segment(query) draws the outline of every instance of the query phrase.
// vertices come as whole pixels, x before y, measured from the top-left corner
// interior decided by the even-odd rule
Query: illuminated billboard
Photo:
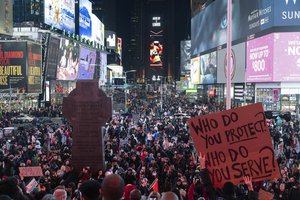
[[[46,75],[47,79],[50,80],[56,79],[57,62],[59,51],[60,43],[60,39],[55,37],[50,37],[47,51],[47,55],[46,72],[47,72]]]
[[[99,72],[100,70],[99,84],[101,85],[105,85],[106,82],[107,84],[107,54],[102,52],[99,52],[100,62],[100,68]]]
[[[80,0],[79,7],[79,32],[80,36],[87,39],[91,39],[92,37],[92,3],[88,0]]]
[[[28,57],[27,55],[28,61],[28,67],[27,71],[28,87],[27,92],[30,93],[42,93],[42,87],[41,89],[42,83],[42,78],[41,80],[42,74],[42,49],[41,45],[36,44],[28,42],[27,45]]]
[[[44,3],[44,23],[46,24],[54,27],[61,30],[65,30],[66,32],[75,33],[75,0],[45,0]]]
[[[190,71],[191,84],[200,84],[200,57],[196,57],[191,59],[191,73]]]
[[[13,31],[13,1],[11,0],[0,0],[0,34],[12,35]]]
[[[77,79],[79,60],[78,62],[79,52],[79,47],[77,43],[75,41],[66,39],[65,38],[61,38],[58,60],[57,65],[57,79],[60,80],[75,80]]]
[[[203,84],[213,84],[217,82],[217,76],[216,57],[216,52],[211,52],[213,53],[206,54],[201,56],[200,59],[201,63],[200,64],[200,76],[201,78],[200,83]]]
[[[105,33],[106,43],[106,47],[109,49],[116,49],[117,47],[117,38],[116,33],[112,31],[107,31],[106,29]]]
[[[180,41],[180,64],[181,74],[185,74],[185,73],[190,71],[191,65],[191,40]]]
[[[96,52],[95,50],[92,50],[81,45],[80,48],[80,57],[78,73],[78,80],[92,80],[94,75],[95,70]]]
[[[0,44],[0,89],[16,88],[20,91],[24,91],[25,92],[27,90],[26,85],[27,57],[27,43],[25,42],[13,42],[1,41]]]
[[[150,39],[150,66],[153,67],[163,67],[163,37],[161,36],[151,36]]]

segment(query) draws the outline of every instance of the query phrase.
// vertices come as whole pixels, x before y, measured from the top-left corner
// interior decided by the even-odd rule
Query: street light
[[[163,81],[166,80],[167,77],[162,76],[158,75],[156,79],[155,74],[152,78],[153,81],[160,81],[160,86],[161,84],[160,88],[161,86],[160,93],[160,100],[161,98],[160,103],[160,108],[162,112],[163,106]]]
[[[124,83],[125,89],[125,113],[127,113],[127,92],[126,91],[127,87],[126,89],[127,85],[127,73],[133,73],[137,71],[135,70],[128,70],[130,71],[126,71],[124,72],[125,76],[125,85]]]

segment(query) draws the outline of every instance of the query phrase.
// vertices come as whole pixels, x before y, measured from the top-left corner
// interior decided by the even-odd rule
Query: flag
[[[155,179],[150,186],[149,190],[150,189],[151,190],[152,188],[154,192],[158,192],[159,194],[158,180],[156,177]]]

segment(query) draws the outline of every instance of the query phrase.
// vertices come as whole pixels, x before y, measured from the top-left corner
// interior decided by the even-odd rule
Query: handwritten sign
[[[198,152],[206,155],[206,165],[209,171],[212,182],[215,187],[222,187],[225,182],[230,181],[235,184],[243,183],[243,176],[251,176],[255,182],[256,181],[267,180],[280,177],[279,169],[274,154],[273,146],[263,111],[262,104],[258,103],[247,106],[212,114],[189,119],[188,121],[192,138]]]
[[[259,191],[259,196],[258,194],[259,200],[273,200],[274,195],[273,194],[268,192],[261,189]]]
[[[43,176],[43,174],[42,170],[40,166],[36,166],[38,167],[19,167],[20,175],[20,176],[25,177],[32,177]]]

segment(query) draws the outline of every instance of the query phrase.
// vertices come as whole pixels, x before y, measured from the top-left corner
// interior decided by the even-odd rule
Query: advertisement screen
[[[116,49],[117,47],[117,37],[115,32],[111,31],[105,31],[106,45],[107,48],[110,49]]]
[[[108,65],[110,66],[106,66],[112,71],[112,78],[119,78],[124,77],[123,74],[123,67],[118,65]]]
[[[75,31],[75,0],[45,0],[44,3],[44,23],[54,27],[61,30],[65,30],[67,32],[74,33]]]
[[[99,69],[100,73],[99,81],[100,83],[98,84],[102,85],[106,85],[104,84],[107,83],[107,76],[106,78],[107,72],[107,54],[105,53],[99,52],[100,62],[100,71]]]
[[[180,62],[181,74],[185,74],[185,73],[190,71],[191,67],[191,41],[189,40],[185,40],[187,41],[181,41],[180,46],[181,57]]]
[[[80,36],[87,39],[91,39],[92,37],[92,3],[88,0],[80,0],[79,3],[79,32]]]
[[[48,46],[47,59],[46,69],[47,73],[47,79],[50,80],[56,79],[57,61],[59,53],[60,43],[60,39],[54,37],[50,37]]]
[[[66,38],[61,38],[58,60],[57,65],[57,79],[60,80],[76,80],[78,72],[78,68],[79,62],[78,60],[79,56],[79,48],[77,43],[72,40],[64,39]]]
[[[203,10],[196,15],[191,19],[191,35],[192,45],[191,47],[192,55],[200,54],[204,51],[209,50],[218,46],[222,45],[226,43],[227,23],[227,0],[222,0],[218,1],[215,1],[210,4]],[[271,0],[254,0],[248,1],[232,0],[232,41],[242,38],[246,38],[246,36],[257,32],[263,30],[272,26],[273,22],[273,9],[272,11],[273,1]]]
[[[207,54],[200,57],[200,83],[203,84],[212,84],[217,82],[217,76],[216,57],[216,52],[212,52],[212,53]]]
[[[104,44],[104,36],[101,30],[102,23],[101,22],[96,15],[92,14],[92,37],[91,39],[97,43],[102,44]]]
[[[246,67],[246,81],[249,82],[266,82],[273,81],[273,48],[274,50],[273,34],[270,34],[265,36],[251,40],[247,42]]]
[[[300,33],[298,32],[292,32],[290,33],[274,33],[274,67],[273,71],[274,77],[274,81],[286,82],[293,81],[300,81]]]
[[[154,36],[150,36],[150,67],[163,67],[163,36],[159,36],[153,35]]]
[[[232,83],[240,83],[245,81],[245,62],[246,64],[245,57],[245,53],[246,55],[245,48],[245,43],[240,43],[240,44],[233,46],[232,45],[231,60],[231,77]],[[224,49],[217,51],[218,64],[217,65],[217,83],[226,83],[227,71],[227,49]]]
[[[300,25],[300,1],[298,0],[279,0],[273,5],[275,6],[274,10],[275,10],[274,20],[275,26],[285,26],[296,25]]]
[[[42,50],[41,46],[33,43],[28,42],[27,44],[28,56],[28,68],[27,72],[28,84],[28,93],[42,93],[41,87],[42,85],[41,81],[42,71]]]
[[[26,42],[2,42],[4,41],[0,42],[0,89],[9,89],[10,87],[14,89],[18,89],[20,91],[27,91],[26,85],[27,57],[27,46]]]
[[[96,51],[94,50],[92,50],[81,45],[80,48],[80,56],[79,67],[78,76],[78,80],[92,80],[94,76],[95,68],[96,55]]]
[[[196,57],[191,59],[191,71],[190,76],[191,80],[191,84],[200,84],[200,57]]]
[[[0,0],[0,6],[1,4],[0,11],[0,34],[12,35],[13,31],[13,1],[9,0]]]

